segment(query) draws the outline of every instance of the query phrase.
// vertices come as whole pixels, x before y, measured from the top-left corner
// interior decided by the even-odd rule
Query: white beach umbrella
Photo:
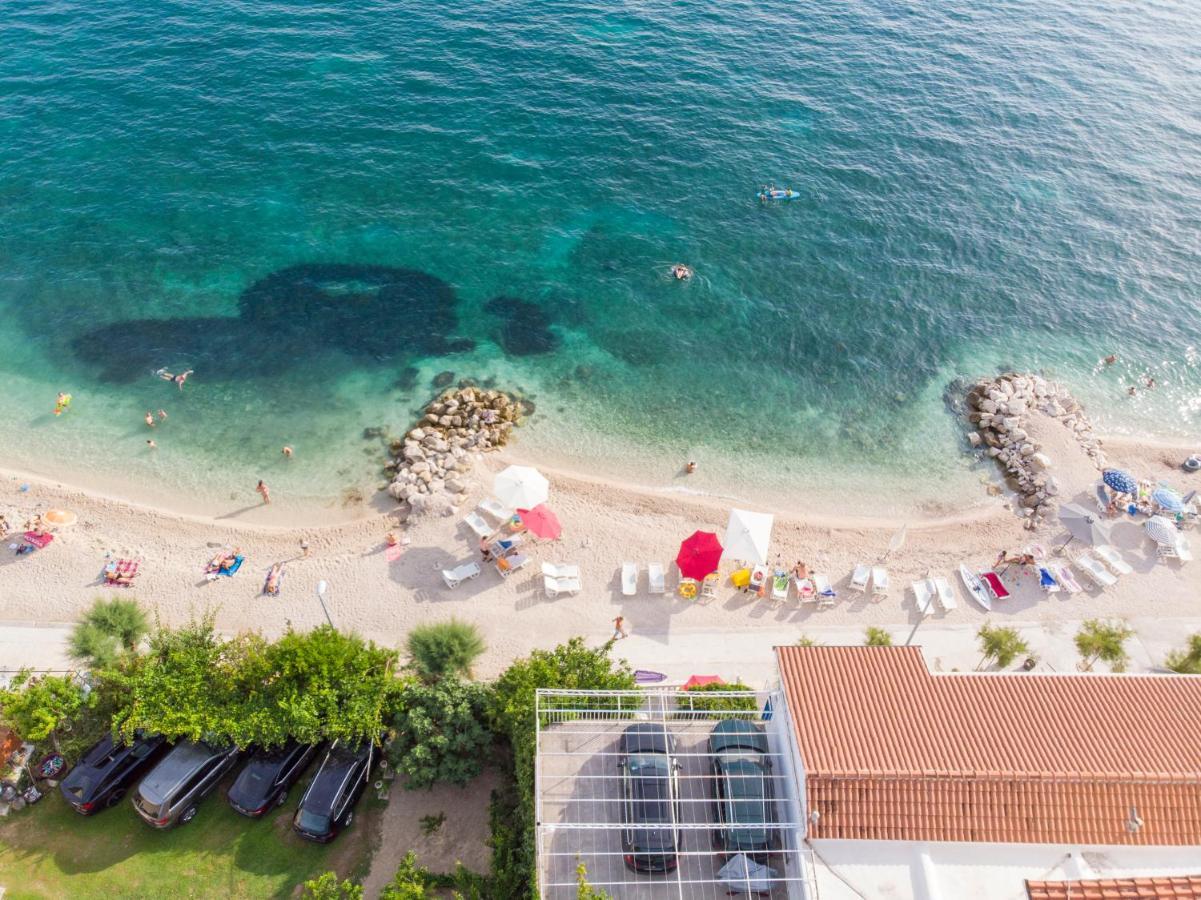
[[[1174,546],[1180,539],[1175,524],[1172,520],[1162,516],[1153,516],[1144,523],[1144,527],[1148,536],[1158,544],[1169,546]]]
[[[512,509],[531,509],[548,500],[549,486],[547,479],[532,467],[510,466],[496,476],[494,483],[494,494],[506,506]]]
[[[723,545],[724,555],[730,558],[752,561],[758,565],[766,562],[770,540],[770,535],[774,519],[773,515],[736,509],[732,509]]]

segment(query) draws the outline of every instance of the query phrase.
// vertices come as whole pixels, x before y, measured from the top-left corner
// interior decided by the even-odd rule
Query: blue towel
[[[232,565],[226,570],[219,570],[218,575],[230,576],[234,575],[238,570],[243,562],[244,557],[239,555],[235,559]]]
[[[1048,569],[1044,567],[1039,567],[1040,579],[1040,585],[1045,588],[1053,587],[1058,585],[1057,581],[1052,575]]]

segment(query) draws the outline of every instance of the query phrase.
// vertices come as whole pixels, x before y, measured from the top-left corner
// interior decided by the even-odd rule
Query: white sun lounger
[[[1058,563],[1053,566],[1048,563],[1048,568],[1050,568],[1061,586],[1070,594],[1078,593],[1082,591],[1080,584],[1075,578],[1069,566],[1062,563]]]
[[[661,595],[666,593],[665,576],[665,571],[663,565],[659,563],[650,563],[647,565],[648,585],[648,592],[652,594],[657,594]]]
[[[496,571],[505,579],[515,571],[523,567],[528,561],[528,557],[519,553],[514,553],[508,556],[497,558],[495,562]]]
[[[720,576],[715,572],[705,576],[701,583],[700,597],[707,600],[716,599],[716,591],[719,581]]]
[[[783,570],[776,570],[771,579],[771,589],[770,596],[774,604],[779,604],[787,601],[790,581],[787,572]]]
[[[911,587],[914,594],[917,608],[922,615],[927,615],[932,611],[934,593],[929,579],[911,582]]]
[[[889,576],[886,568],[877,566],[872,568],[872,594],[874,598],[882,599],[887,596],[889,589]]]
[[[549,575],[544,575],[544,590],[548,599],[554,599],[561,594],[577,594],[581,589],[581,580],[577,577],[561,577],[557,578]]]
[[[1117,579],[1111,574],[1098,562],[1089,555],[1081,553],[1072,561],[1096,586],[1103,589],[1115,585]]]
[[[578,565],[573,565],[569,564],[559,565],[543,562],[541,568],[543,575],[557,579],[574,578],[578,579],[580,575],[580,570]]]
[[[830,583],[828,576],[824,574],[814,574],[810,577],[814,585],[817,596],[819,608],[825,608],[833,606],[836,594]]]
[[[1191,548],[1187,539],[1183,535],[1179,535],[1174,544],[1159,544],[1157,550],[1159,559],[1176,559],[1185,562],[1191,561],[1192,557]]]
[[[481,572],[481,569],[478,563],[473,562],[461,565],[449,570],[443,569],[441,573],[445,583],[448,587],[453,589],[465,580],[478,577]]]
[[[475,512],[470,512],[463,519],[464,524],[481,539],[489,537],[495,530],[488,522]]]
[[[866,592],[871,574],[871,568],[865,564],[857,564],[855,568],[849,585],[852,590],[856,590],[860,592]]]
[[[513,517],[514,511],[506,507],[497,500],[493,498],[488,498],[478,503],[478,509],[501,522],[505,522]]]
[[[1109,545],[1100,545],[1093,548],[1099,558],[1117,575],[1125,575],[1132,574],[1134,570],[1129,564],[1127,564],[1117,549]]]
[[[949,581],[944,577],[939,577],[933,578],[936,602],[944,612],[949,612],[957,608],[957,603],[955,599],[953,589]]]
[[[636,563],[632,562],[623,562],[621,573],[622,585],[622,593],[626,596],[633,596],[637,590],[637,580],[638,568]]]

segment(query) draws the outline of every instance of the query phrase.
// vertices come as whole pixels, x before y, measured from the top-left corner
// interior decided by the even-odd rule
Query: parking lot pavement
[[[621,900],[666,900],[670,898],[727,898],[728,886],[719,882],[717,872],[726,860],[712,847],[712,791],[706,742],[713,720],[674,722],[668,727],[676,737],[679,765],[681,847],[678,870],[665,874],[636,873],[625,866],[622,857],[618,737],[630,722],[575,721],[556,724],[540,732],[539,822],[543,825],[540,853],[543,895],[551,900],[575,900],[577,889],[577,864],[584,863],[588,883]],[[789,895],[782,884],[771,893],[758,895],[782,900]],[[779,873],[786,867],[779,853],[768,862]],[[798,861],[793,857],[789,873],[800,878]]]

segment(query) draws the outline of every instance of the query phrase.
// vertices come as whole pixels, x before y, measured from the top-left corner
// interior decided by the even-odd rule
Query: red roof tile
[[[1198,900],[1201,896],[1201,875],[1188,876],[1093,880],[1079,881],[1026,881],[1028,900]]]
[[[810,837],[853,839],[1165,845],[1201,845],[1201,677],[1157,675],[930,674],[917,647],[779,647],[777,655],[805,774],[807,814],[817,813]],[[1127,828],[1133,808],[1143,823],[1135,831]]]

